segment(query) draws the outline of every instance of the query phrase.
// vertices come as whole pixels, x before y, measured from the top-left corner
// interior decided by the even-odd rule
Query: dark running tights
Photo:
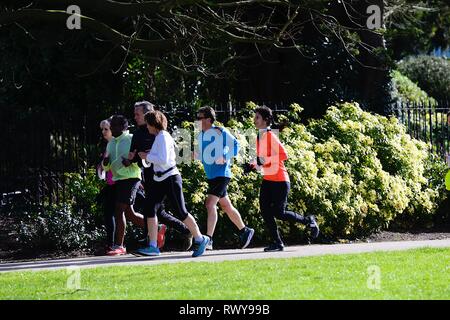
[[[104,194],[103,203],[104,217],[104,221],[106,232],[106,237],[107,245],[112,247],[114,245],[115,225],[115,185],[106,185],[102,191]]]
[[[164,201],[158,207],[157,212],[158,222],[165,224],[170,227],[182,234],[190,234],[189,230],[184,223],[166,211],[165,210]],[[145,178],[144,185],[146,197],[147,202],[152,196],[152,190],[154,184],[158,184],[153,179],[153,174],[148,174],[144,170]],[[148,233],[148,227],[146,222],[144,228],[144,234],[147,235]],[[146,210],[143,210],[144,218],[147,214],[148,207],[146,207]]]
[[[306,218],[292,211],[286,211],[288,194],[290,189],[290,182],[279,182],[264,180],[261,185],[259,201],[260,205],[260,210],[266,226],[273,241],[279,244],[282,244],[282,240],[277,226],[275,218],[280,220],[298,222],[306,225]]]
[[[189,213],[185,207],[185,203],[184,196],[182,190],[182,181],[181,176],[178,174],[169,177],[164,180],[160,182],[155,182],[151,185],[150,190],[150,198],[147,199],[147,204],[145,212],[147,218],[152,218],[156,216],[161,209],[163,205],[165,199],[167,198],[174,210],[175,215],[178,220],[183,221],[188,217]]]

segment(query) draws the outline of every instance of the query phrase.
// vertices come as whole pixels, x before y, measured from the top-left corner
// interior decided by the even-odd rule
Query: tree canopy
[[[325,106],[336,101],[359,100],[362,106],[380,113],[389,99],[389,73],[390,59],[420,50],[428,50],[438,43],[445,45],[448,41],[448,6],[437,9],[446,2],[437,0],[425,1],[385,0],[362,1],[344,0],[329,1],[319,0],[225,0],[219,1],[191,0],[141,1],[85,0],[5,0],[0,6],[1,63],[0,68],[1,90],[20,89],[27,83],[34,87],[53,81],[89,83],[96,87],[99,77],[123,89],[121,93],[132,99],[138,96],[167,100],[192,99],[196,96],[204,96],[217,101],[235,100],[278,101],[299,101],[309,107]],[[380,29],[369,30],[366,23],[370,14],[367,10],[370,5],[379,6],[384,19]],[[65,23],[72,17],[80,20],[81,30],[69,30]],[[403,44],[413,33],[416,40],[425,35],[427,40]],[[71,5],[77,5],[80,10],[79,15],[66,10]],[[84,100],[89,102],[91,98],[84,95]]]
[[[66,22],[71,14],[66,11],[69,5],[77,5],[80,10],[79,18],[82,30],[89,33],[99,41],[108,41],[111,46],[128,53],[139,52],[159,63],[168,64],[182,72],[199,72],[205,74],[218,76],[225,66],[234,60],[248,57],[248,52],[238,50],[232,45],[241,44],[248,44],[257,49],[259,55],[270,49],[294,49],[301,53],[307,53],[309,48],[303,42],[302,35],[312,27],[327,37],[335,37],[343,42],[349,54],[354,54],[354,43],[365,44],[362,40],[355,36],[354,28],[365,29],[365,24],[348,23],[355,11],[342,17],[336,16],[337,11],[353,9],[352,1],[339,1],[335,3],[329,1],[313,0],[301,1],[267,0],[217,1],[195,0],[153,1],[72,0],[31,1],[6,1],[0,13],[0,26],[11,25],[21,26],[27,32],[27,28],[34,25],[50,25],[61,34],[67,30]],[[213,67],[207,63],[209,54],[221,57]],[[177,59],[169,59],[174,53]]]

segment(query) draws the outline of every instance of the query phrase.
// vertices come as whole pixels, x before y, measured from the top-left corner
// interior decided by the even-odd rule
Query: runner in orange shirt
[[[312,237],[316,239],[319,234],[319,227],[313,215],[309,215],[305,217],[291,211],[286,210],[288,195],[290,188],[290,180],[284,162],[288,157],[285,149],[276,135],[271,130],[270,126],[273,118],[271,109],[265,106],[255,108],[254,124],[258,131],[258,136],[256,144],[257,150],[257,159],[253,166],[262,170],[263,178],[260,190],[259,200],[261,213],[272,239],[270,245],[263,250],[267,252],[274,251],[282,251],[284,247],[275,219],[298,222],[308,226],[310,228]]]

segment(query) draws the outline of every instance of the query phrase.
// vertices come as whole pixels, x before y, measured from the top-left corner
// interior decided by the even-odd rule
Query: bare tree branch
[[[131,43],[130,48],[146,50],[155,54],[168,52],[181,45],[181,43],[177,43],[175,39],[149,40],[141,39],[132,39],[128,35],[123,34],[107,25],[94,19],[81,15],[82,26],[93,32],[97,33],[113,43],[119,45],[125,45]],[[61,24],[61,28],[66,28],[65,24],[69,16],[71,16],[64,11],[32,9],[25,9],[11,12],[0,13],[0,25],[5,25],[18,22],[43,22],[41,21],[57,23]]]
[[[21,27],[26,30],[27,25],[35,23],[60,25],[63,29],[69,16],[64,10],[64,6],[76,4],[81,8],[82,31],[87,30],[98,40],[111,42],[114,48],[122,48],[127,55],[133,52],[142,53],[159,63],[172,64],[174,70],[190,72],[195,69],[203,74],[220,74],[219,68],[248,54],[246,50],[260,56],[264,61],[264,53],[272,49],[281,50],[295,50],[305,56],[301,49],[304,38],[303,29],[308,26],[315,28],[323,37],[332,37],[337,41],[341,42],[352,58],[357,59],[350,50],[354,46],[358,45],[365,50],[374,52],[373,48],[351,36],[362,30],[370,32],[353,18],[352,14],[358,15],[351,2],[343,0],[344,23],[326,10],[319,10],[312,0],[306,1],[271,0],[223,0],[219,1],[197,0],[134,1],[94,0],[30,0],[26,9],[15,8],[11,5],[0,12],[0,27],[15,23],[21,23]],[[206,63],[216,54],[222,62],[216,66]],[[241,49],[239,53],[231,49],[237,45]],[[399,3],[403,0],[387,0]]]

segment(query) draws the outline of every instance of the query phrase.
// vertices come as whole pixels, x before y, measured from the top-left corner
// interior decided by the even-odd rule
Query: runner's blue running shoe
[[[210,239],[206,236],[203,236],[203,240],[200,243],[196,242],[194,244],[194,250],[192,256],[193,257],[197,257],[203,254]]]
[[[143,255],[150,256],[156,256],[160,255],[160,250],[158,248],[151,246],[143,248],[137,250],[138,253]]]

